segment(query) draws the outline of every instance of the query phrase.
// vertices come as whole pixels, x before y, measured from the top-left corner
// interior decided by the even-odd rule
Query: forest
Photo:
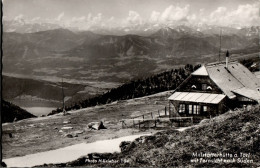
[[[79,109],[98,105],[105,104],[120,100],[124,100],[129,99],[141,97],[169,90],[173,90],[185,80],[190,74],[202,65],[198,65],[194,66],[190,64],[184,65],[184,67],[163,72],[146,78],[142,79],[133,80],[116,88],[114,88],[103,94],[78,102],[71,106],[66,106],[65,109],[66,111],[75,110]],[[58,108],[47,115],[52,115],[63,111],[63,108]]]
[[[20,107],[13,104],[7,101],[3,100],[2,99],[2,104],[1,109],[2,117],[1,119],[2,123],[11,122],[20,120],[28,118],[37,117],[32,114],[21,108]]]
[[[145,78],[141,79],[133,80],[116,88],[114,88],[103,94],[78,102],[71,106],[65,106],[65,111],[75,110],[79,109],[98,105],[105,104],[120,100],[124,100],[141,97],[169,90],[173,90],[177,87],[194,71],[198,69],[201,65],[200,64],[196,65],[186,64],[185,66],[177,69],[173,69]],[[260,70],[258,66],[252,66],[259,60],[253,59],[242,59],[238,61],[248,68],[252,72]],[[58,108],[47,115],[52,115],[63,111],[63,108]]]

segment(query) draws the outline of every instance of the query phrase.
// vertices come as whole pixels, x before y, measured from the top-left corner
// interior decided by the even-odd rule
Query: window
[[[203,112],[207,112],[208,111],[208,107],[207,106],[203,106]]]
[[[180,104],[179,109],[179,113],[184,113],[185,111],[185,104]]]
[[[193,110],[193,114],[199,114],[200,108],[200,106],[198,105],[194,105]]]
[[[196,115],[200,114],[200,105],[189,105],[189,114],[196,114]]]
[[[202,84],[202,89],[204,92],[207,88],[207,84]]]
[[[189,105],[189,114],[192,114],[193,109],[193,105]]]

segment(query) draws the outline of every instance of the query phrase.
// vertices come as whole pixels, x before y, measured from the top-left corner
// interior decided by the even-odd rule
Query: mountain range
[[[10,32],[25,33],[29,33],[42,31],[56,29],[60,28],[62,27],[57,24],[51,23],[29,23],[22,19],[18,19],[20,20],[3,20],[3,30],[6,32]]]
[[[204,33],[185,26],[174,29],[169,27],[163,28],[148,36],[130,35],[117,36],[115,35],[101,35],[89,31],[73,32],[67,29],[56,29],[30,33],[3,32],[3,72],[36,76],[55,76],[80,80],[121,82],[145,75],[166,70],[175,65],[182,65],[187,63],[211,61],[216,60],[219,50],[219,46],[220,36],[213,31]],[[259,40],[258,35],[252,34],[248,36],[249,30],[255,30],[251,28],[246,31],[242,29],[238,31],[229,33],[223,30],[222,41],[222,56],[227,49],[233,51],[254,48],[254,52],[258,52]]]
[[[3,19],[3,31],[6,32],[28,33],[32,33],[36,32],[56,29],[63,28],[68,29],[75,32],[82,31],[91,31],[97,34],[108,35],[121,35],[134,34],[144,36],[148,36],[156,32],[162,28],[169,27],[178,31],[186,31],[190,32],[193,31],[201,32],[204,34],[219,34],[221,28],[223,34],[238,34],[250,36],[258,35],[259,31],[259,26],[245,27],[238,27],[234,25],[227,27],[222,27],[213,25],[201,24],[182,24],[170,25],[154,24],[150,24],[146,23],[141,25],[133,25],[122,27],[107,28],[95,27],[88,29],[83,29],[80,27],[73,27],[70,25],[60,25],[57,23],[44,22],[40,22],[30,21],[22,19],[13,20],[9,20]]]
[[[130,80],[143,78],[155,74],[187,64],[197,64],[210,62],[218,60],[220,40],[219,31],[220,27],[204,27],[199,30],[184,25],[173,28],[165,27],[148,35],[144,36],[132,34],[122,35],[105,35],[99,34],[89,31],[73,31],[61,28],[29,33],[3,32],[3,73],[4,75],[22,78],[29,78],[42,81],[47,80],[56,83],[60,83],[62,79],[68,83],[80,84],[87,87],[76,91],[81,92],[101,93],[105,90],[115,87]],[[224,60],[226,50],[230,51],[232,59],[251,57],[258,57],[259,47],[259,38],[258,36],[259,28],[255,27],[251,27],[246,29],[240,29],[222,28],[220,60]],[[7,93],[2,95],[9,95],[9,88],[2,91]],[[45,88],[40,83],[38,89]],[[45,99],[47,99],[51,97],[39,97]],[[27,91],[32,86],[28,85]],[[59,86],[55,89],[60,91]],[[52,92],[47,89],[46,92]],[[21,95],[16,95],[14,98]]]

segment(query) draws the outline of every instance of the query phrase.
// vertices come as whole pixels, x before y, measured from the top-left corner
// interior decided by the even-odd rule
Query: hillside
[[[3,99],[1,103],[2,105],[1,114],[2,118],[1,119],[2,123],[11,122],[20,120],[30,118],[36,117],[25,110],[21,108],[20,107],[8,102],[4,100]]]
[[[127,100],[123,100],[103,105],[70,111],[70,115],[65,116],[61,115],[56,115],[21,121],[16,123],[4,124],[2,127],[3,131],[2,142],[4,159],[8,158],[24,156],[30,154],[57,149],[80,143],[89,143],[99,140],[110,139],[137,134],[144,134],[143,130],[128,128],[122,129],[122,125],[119,121],[126,118],[130,118],[137,115],[141,115],[150,112],[158,113],[158,109],[163,114],[165,107],[169,105],[167,98],[172,94],[172,90],[153,95]],[[253,143],[249,137],[254,137],[259,121],[259,111],[258,106],[255,111],[248,112],[229,112],[217,119],[213,119],[211,123],[215,120],[214,124],[207,124],[207,121],[203,122],[206,124],[188,130],[182,133],[170,129],[162,134],[155,134],[156,139],[147,140],[155,143],[147,143],[147,146],[141,146],[140,142],[135,142],[140,150],[136,148],[127,152],[125,158],[129,160],[129,156],[140,157],[141,161],[146,161],[142,163],[134,161],[132,164],[140,165],[145,164],[148,159],[143,157],[150,156],[148,163],[151,164],[152,158],[155,158],[158,165],[168,164],[169,159],[161,162],[157,159],[172,156],[170,152],[177,153],[176,158],[180,159],[181,156],[187,156],[180,151],[174,151],[174,145],[170,142],[185,146],[185,144],[193,146],[193,141],[199,144],[201,140],[203,145],[197,145],[202,149],[213,153],[219,145],[223,146],[223,142],[227,142],[227,148],[222,152],[232,152],[233,149],[236,149],[236,142],[240,141],[244,145],[246,150],[247,144]],[[94,121],[104,121],[104,124],[108,129],[100,131],[96,131],[88,129],[88,124]],[[107,159],[108,157],[115,158],[123,157],[124,154],[117,154],[113,155],[109,154],[104,158]],[[160,142],[165,143],[167,140],[168,144],[173,145],[163,152],[166,147],[160,146]],[[83,165],[85,161],[84,158],[72,163],[76,166],[80,164]],[[182,152],[190,151],[198,149],[196,145],[193,149],[189,147]],[[202,146],[208,144],[215,146],[214,151],[209,150],[213,147]],[[62,130],[62,127],[74,127],[70,130]],[[149,129],[145,131],[150,133],[157,130]],[[66,137],[67,133],[73,135],[73,138]],[[14,138],[9,138],[8,133],[12,133]],[[82,134],[75,135],[77,131],[82,131]],[[60,166],[64,167],[64,163],[56,166]],[[227,118],[226,122],[220,119]],[[152,144],[158,145],[158,149]],[[113,167],[113,165],[107,165],[105,166]],[[254,154],[258,157],[259,153]],[[90,166],[99,166],[97,165],[87,165]],[[244,131],[240,131],[244,127]],[[127,166],[127,164],[122,165],[121,166]],[[209,136],[213,133],[214,136]],[[49,167],[54,165],[47,165]],[[146,152],[143,152],[144,148]],[[23,137],[22,139],[18,137]]]
[[[169,104],[167,99],[171,94],[170,90],[162,93],[134,99],[117,101],[109,104],[69,111],[70,115],[63,116],[58,114],[50,116],[36,118],[28,120],[23,120],[17,123],[3,124],[2,127],[2,145],[3,159],[22,156],[30,154],[52,150],[80,143],[87,143],[107,139],[139,134],[143,134],[144,130],[132,129],[133,128],[122,129],[122,124],[120,120],[134,116],[144,114],[148,112],[156,112],[157,115],[159,110],[163,115],[165,107]],[[97,131],[89,129],[88,124],[91,122],[100,122],[101,120],[108,129]],[[83,131],[83,133],[71,138],[65,136],[68,134],[76,135],[74,134],[79,131]],[[63,127],[73,127],[73,129],[63,129]],[[13,138],[9,138],[9,133],[13,133]],[[146,132],[157,131],[147,130]]]
[[[151,136],[141,137],[130,143],[122,143],[121,149],[122,153],[90,154],[77,160],[72,162],[53,165],[44,165],[49,167],[56,166],[60,167],[67,166],[87,166],[110,167],[144,167],[148,166],[159,167],[191,167],[189,166],[204,167],[256,167],[260,166],[260,130],[259,126],[260,112],[260,107],[258,105],[249,111],[240,109],[234,111],[230,111],[217,117],[205,121],[182,132],[169,129]],[[103,161],[107,161],[111,160],[118,161],[118,163],[106,163]],[[219,156],[221,152],[223,156]]]
[[[200,63],[216,61],[218,59],[219,41],[219,34],[199,32],[191,28],[185,27],[170,28],[166,27],[159,30],[148,36],[132,35],[125,35],[121,36],[111,35],[102,35],[87,31],[75,32],[65,29],[56,29],[30,33],[3,32],[3,73],[20,74],[35,77],[47,78],[52,77],[57,77],[84,81],[107,82],[116,82],[123,83],[132,79],[154,74],[189,63]],[[242,57],[247,57],[247,54],[253,54],[258,52],[258,35],[247,36],[246,31],[242,33],[238,31],[234,33],[227,33],[223,35],[222,52],[221,59],[224,60],[224,52],[228,49],[233,53],[232,57],[235,58],[243,53]]]
[[[176,69],[174,69],[148,77],[131,81],[120,86],[112,89],[100,95],[85,99],[81,99],[81,101],[75,102],[70,106],[65,107],[67,111],[94,106],[102,104],[107,104],[116,101],[130,99],[150,95],[164,91],[173,90],[183,82],[190,74],[201,66],[200,64],[195,66],[188,64],[183,67]],[[247,67],[250,71],[254,72],[259,70],[258,64],[260,59],[254,57],[249,59],[239,59],[240,62]],[[48,114],[49,115],[56,114],[63,111],[60,107]]]
[[[112,89],[103,94],[86,99],[75,103],[74,105],[66,107],[66,111],[67,111],[94,106],[102,104],[105,104],[110,103],[116,101],[129,99],[141,97],[154,94],[160,92],[174,89],[195,70],[201,66],[197,64],[194,68],[193,65],[188,64],[183,68],[181,68],[163,72],[146,78],[135,80],[133,80],[120,86],[116,88],[112,88]],[[50,114],[47,115],[52,115],[60,112],[63,111],[61,108],[57,108],[57,110],[53,110]]]
[[[16,104],[24,107],[29,106],[41,106],[45,107],[46,106],[57,107],[61,105],[62,101],[62,96],[61,81],[55,82],[48,81],[28,78],[16,77],[7,76],[3,75],[3,80],[2,84],[3,90],[2,95],[4,99],[12,102]],[[103,87],[88,85],[90,84],[76,84],[67,82],[63,82],[64,92],[66,103],[66,105],[70,105],[82,100],[95,96],[102,93],[109,89]]]

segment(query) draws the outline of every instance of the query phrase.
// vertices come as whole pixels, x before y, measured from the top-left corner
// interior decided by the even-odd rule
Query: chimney
[[[229,51],[227,49],[226,56],[226,68],[228,68],[229,55]]]

